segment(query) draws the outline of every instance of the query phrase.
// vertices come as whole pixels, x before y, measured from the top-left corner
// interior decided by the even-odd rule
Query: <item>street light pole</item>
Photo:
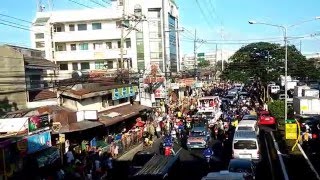
[[[287,84],[287,78],[288,62],[288,50],[287,43],[288,45],[287,40],[287,28],[283,26],[282,27],[284,32],[284,36],[285,50],[285,120],[287,120],[287,112],[288,114],[287,103],[288,99],[287,98],[287,93],[288,89]]]

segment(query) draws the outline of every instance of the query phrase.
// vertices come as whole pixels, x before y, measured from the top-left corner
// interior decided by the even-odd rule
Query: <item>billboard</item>
[[[50,131],[46,131],[41,133],[32,135],[28,137],[27,138],[27,153],[29,154],[37,152],[50,147],[52,146],[51,143],[51,136]]]
[[[47,114],[43,114],[45,115],[34,116],[30,117],[28,121],[28,125],[29,133],[30,134],[44,130],[49,129],[49,125],[50,121],[49,120],[49,115]]]

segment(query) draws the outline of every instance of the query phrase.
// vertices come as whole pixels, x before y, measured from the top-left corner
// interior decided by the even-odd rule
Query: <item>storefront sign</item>
[[[46,115],[34,116],[29,118],[28,124],[29,130],[29,134],[32,133],[30,134],[47,129],[49,129],[49,116],[48,114],[44,114]]]
[[[157,82],[161,83],[165,81],[165,77],[154,77],[148,76],[142,81],[146,84],[157,83]]]
[[[166,90],[162,89],[159,88],[155,90],[154,95],[155,98],[165,98],[165,91]]]
[[[179,84],[177,83],[171,83],[171,88],[174,89],[179,89]]]
[[[117,89],[113,89],[112,92],[112,100],[119,100],[120,99],[119,90]]]
[[[51,136],[49,131],[48,131],[32,135],[27,138],[28,146],[28,148],[27,153],[29,154],[37,152],[50,147],[52,146],[51,143]]]
[[[0,119],[0,132],[3,133],[13,133],[26,131],[28,128],[28,119],[27,117],[25,118],[16,118]]]
[[[38,167],[44,167],[44,166],[53,164],[54,162],[60,158],[60,156],[59,149],[53,147],[51,148],[50,148],[46,150],[36,157],[38,163]]]
[[[131,87],[126,87],[114,89],[112,91],[112,100],[116,100],[124,98],[129,98],[127,97],[135,96],[138,87],[136,86],[129,86]]]

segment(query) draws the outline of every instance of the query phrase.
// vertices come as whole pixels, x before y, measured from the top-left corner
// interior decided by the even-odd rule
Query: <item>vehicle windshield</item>
[[[257,120],[257,117],[255,116],[245,116],[244,115],[243,120]]]
[[[252,140],[238,140],[234,142],[234,149],[257,149],[257,146],[256,141]]]
[[[245,131],[252,131],[252,128],[250,127],[242,126],[238,126],[238,129],[236,130]]]
[[[190,136],[193,137],[198,137],[205,136],[206,135],[205,131],[191,131]]]

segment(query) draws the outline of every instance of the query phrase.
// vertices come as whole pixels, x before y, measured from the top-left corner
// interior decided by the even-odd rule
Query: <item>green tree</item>
[[[198,65],[199,68],[204,68],[210,66],[210,62],[211,61],[203,60],[199,62]]]
[[[270,43],[266,42],[260,42],[256,43],[252,43],[239,49],[234,55],[230,57],[229,62],[226,66],[226,68],[222,74],[222,78],[232,80],[240,80],[244,82],[250,77],[254,77],[258,78],[263,82],[274,81],[278,79],[280,75],[284,75],[284,66],[285,48],[279,44]],[[318,72],[312,72],[317,69],[297,50],[295,46],[288,46],[288,75],[298,78],[315,78],[320,77]]]
[[[284,119],[285,117],[284,113],[285,109],[285,102],[280,100],[275,100],[277,101],[269,102],[268,105],[268,109],[272,116],[274,116],[279,124],[283,125],[285,123]]]

